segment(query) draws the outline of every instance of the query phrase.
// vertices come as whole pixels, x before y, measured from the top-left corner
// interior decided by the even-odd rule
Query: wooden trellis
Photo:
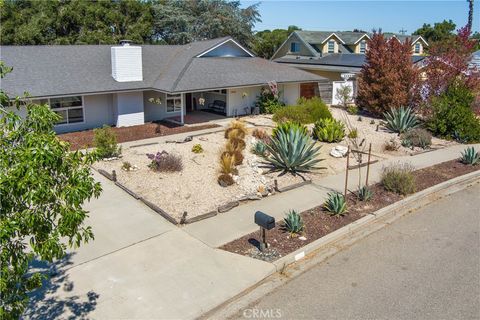
[[[350,149],[352,148],[348,147],[347,154],[346,174],[345,181],[344,196],[346,200],[348,189],[348,184],[349,170],[356,169],[358,169],[362,167],[367,166],[367,171],[366,176],[365,185],[368,186],[369,174],[370,168],[370,164],[372,164],[378,162],[378,160],[375,160],[371,161],[371,153],[372,145],[370,142],[369,147],[368,152],[367,152],[360,150]],[[368,156],[367,162],[365,163],[360,163],[356,165],[350,166],[350,153],[354,153],[363,154]]]

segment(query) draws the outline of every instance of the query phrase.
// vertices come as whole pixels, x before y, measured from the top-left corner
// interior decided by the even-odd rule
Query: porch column
[[[184,124],[184,110],[185,106],[184,99],[184,95],[182,92],[181,97],[181,117],[180,121],[183,126]]]

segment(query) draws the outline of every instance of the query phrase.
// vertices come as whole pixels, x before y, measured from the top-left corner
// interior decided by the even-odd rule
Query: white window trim
[[[177,113],[182,111],[184,102],[183,99],[183,94],[179,93],[181,94],[166,94],[165,104],[166,112],[167,113]],[[179,110],[175,110],[175,104],[174,102],[174,107],[172,111],[168,111],[168,100],[173,100],[178,99],[178,95],[180,98],[180,104],[181,102],[180,108]]]
[[[327,53],[335,53],[335,40],[329,40],[327,43]],[[333,44],[333,48],[331,52],[330,50],[330,44]]]
[[[82,101],[82,107],[81,105],[82,111],[82,116],[83,120],[82,122],[66,123],[56,124],[55,127],[59,127],[70,126],[81,124],[85,124],[85,108],[84,97],[85,96],[81,95],[80,96]],[[53,98],[49,98],[47,99],[48,103],[49,106],[52,111],[61,111],[71,109],[75,109],[79,108],[78,106],[74,107],[53,108],[51,106],[51,99],[58,99],[72,97],[76,97],[80,95],[69,95],[70,96],[62,96]],[[68,110],[67,112],[67,122],[68,120]]]
[[[366,40],[362,40],[359,44],[359,53],[363,54],[366,53],[367,47],[367,42]],[[363,51],[362,53],[362,45],[364,46]]]
[[[417,42],[414,44],[414,53],[419,53],[417,54],[421,53],[421,43]],[[417,49],[417,45],[418,47],[418,52]]]

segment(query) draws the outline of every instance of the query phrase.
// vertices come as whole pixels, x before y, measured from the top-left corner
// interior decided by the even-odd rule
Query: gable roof
[[[143,80],[132,82],[117,82],[111,77],[111,45],[0,46],[0,59],[13,68],[12,72],[0,82],[0,86],[11,96],[22,96],[25,90],[33,97],[41,97],[109,92],[117,91],[151,89],[172,93],[206,89],[265,84],[269,81],[285,82],[320,81],[325,79],[307,72],[284,66],[280,69],[278,64],[258,58],[227,58],[197,57],[208,50],[231,39],[230,36],[216,39],[196,42],[184,45],[142,45]]]

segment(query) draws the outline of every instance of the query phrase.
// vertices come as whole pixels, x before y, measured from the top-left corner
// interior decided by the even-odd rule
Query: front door
[[[192,94],[190,93],[186,93],[185,95],[186,111],[189,112],[194,111],[194,107],[192,101]]]
[[[300,85],[300,96],[308,99],[316,96],[316,89],[317,83],[303,83],[301,84]]]

